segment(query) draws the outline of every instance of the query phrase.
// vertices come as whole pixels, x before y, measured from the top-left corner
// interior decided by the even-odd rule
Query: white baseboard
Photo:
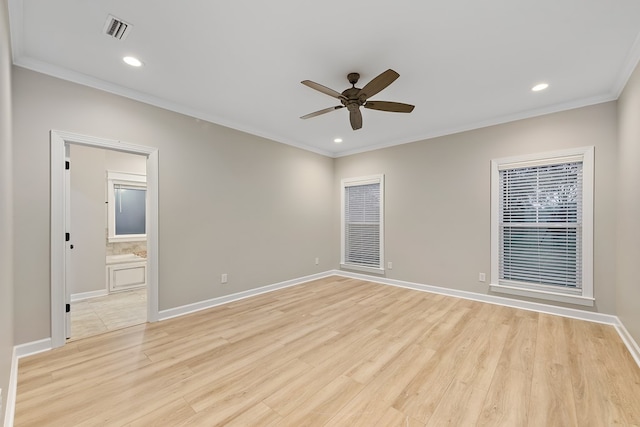
[[[14,421],[17,390],[18,361],[16,351],[16,347],[14,347],[12,357],[10,376],[7,392],[7,396],[5,404],[5,410],[4,427],[13,427]]]
[[[18,359],[28,356],[34,355],[42,352],[47,351],[52,349],[52,343],[51,338],[46,338],[40,340],[15,346],[14,351]]]
[[[640,368],[640,347],[630,334],[623,324],[620,322],[616,325],[616,329],[624,343],[629,350],[632,356]]]
[[[52,347],[52,343],[50,338],[40,340],[29,343],[14,346],[13,351],[11,368],[9,384],[7,392],[5,419],[4,422],[4,427],[12,427],[14,420],[17,388],[18,362],[20,358],[39,353],[50,350]]]
[[[354,273],[334,269],[333,274],[339,276],[364,280],[372,282],[422,291],[504,306],[542,313],[555,315],[614,326],[625,345],[640,368],[640,348],[617,316],[569,308],[502,297],[428,285]]]
[[[217,306],[223,304],[282,289],[294,286],[311,281],[335,275],[334,270],[321,273],[315,274],[253,289],[219,297],[166,310],[159,311],[159,320],[164,320],[192,313]]]
[[[109,292],[105,289],[101,289],[103,290],[89,291],[91,292],[76,293],[71,295],[71,302],[75,302],[84,300],[98,297],[107,296]]]
[[[616,325],[620,322],[616,316],[563,307],[508,298],[441,287],[372,276],[342,271],[334,271],[335,274],[340,276],[365,280],[377,283],[434,293],[482,302],[550,314],[612,325]]]

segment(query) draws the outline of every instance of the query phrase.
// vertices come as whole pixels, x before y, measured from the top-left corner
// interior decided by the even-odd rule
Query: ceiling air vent
[[[104,29],[104,33],[109,36],[119,40],[124,40],[128,35],[133,27],[132,25],[122,20],[111,15],[109,15],[105,24]]]

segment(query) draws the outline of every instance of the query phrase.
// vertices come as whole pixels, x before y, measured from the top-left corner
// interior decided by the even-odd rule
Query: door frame
[[[157,322],[159,317],[158,310],[158,179],[159,171],[158,148],[138,145],[120,141],[89,136],[58,130],[50,130],[51,163],[50,167],[51,179],[51,233],[50,237],[51,299],[51,342],[52,348],[63,346],[66,341],[66,328],[65,291],[66,277],[65,268],[67,259],[65,238],[66,228],[66,209],[65,170],[66,146],[72,144],[112,150],[146,156],[147,162],[147,322]]]

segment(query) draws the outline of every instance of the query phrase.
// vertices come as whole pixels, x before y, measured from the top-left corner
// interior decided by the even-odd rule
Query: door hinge
[[[66,232],[68,233],[65,233],[65,241],[68,241],[66,242],[70,241],[70,233]]]
[[[70,161],[65,161],[65,170],[70,170]]]
[[[71,306],[70,304],[66,304],[65,307],[65,312],[68,313],[71,311]]]

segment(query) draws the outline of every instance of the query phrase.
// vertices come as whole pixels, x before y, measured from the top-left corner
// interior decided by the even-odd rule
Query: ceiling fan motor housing
[[[361,94],[361,89],[354,87],[347,89],[341,93],[345,98],[341,99],[341,103],[346,106],[354,105],[357,107],[363,105],[366,99],[364,96],[360,96]]]

